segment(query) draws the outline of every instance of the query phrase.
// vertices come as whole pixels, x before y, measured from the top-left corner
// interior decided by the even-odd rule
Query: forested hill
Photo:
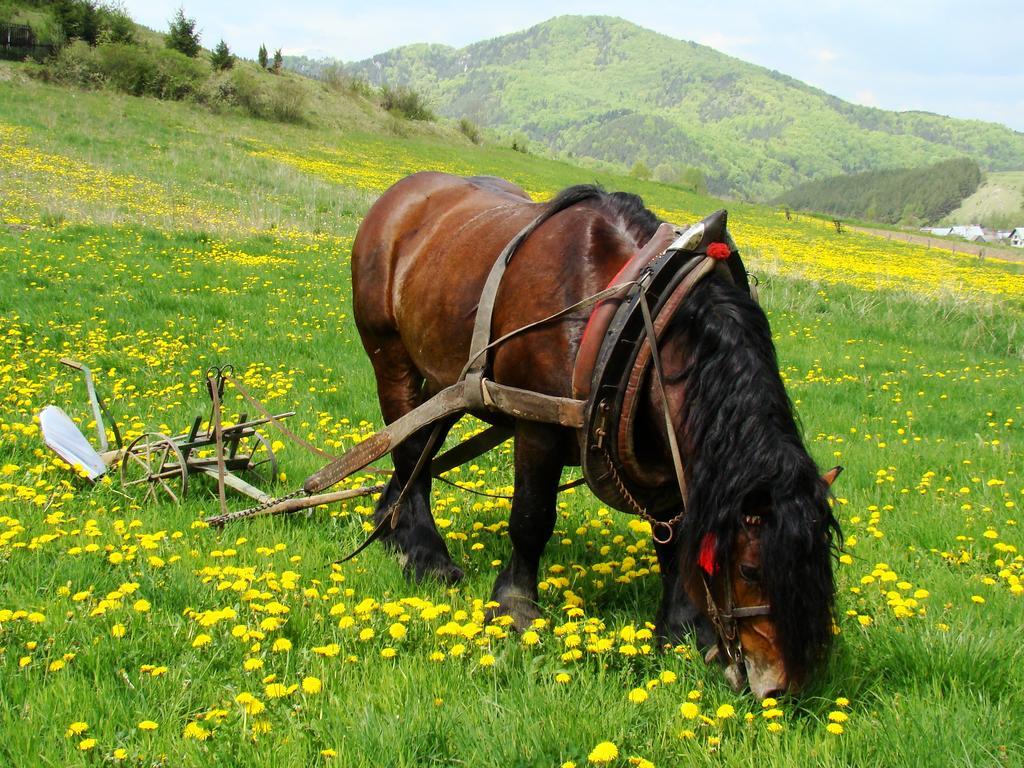
[[[967,158],[941,162],[926,168],[875,171],[808,182],[780,196],[775,202],[801,209],[874,220],[893,224],[900,223],[917,225],[937,222],[959,206],[962,200],[975,192],[983,177],[976,162]]]
[[[963,156],[973,157],[986,170],[1024,168],[1024,135],[997,124],[953,119],[922,112],[898,113],[853,105],[777,72],[741,61],[704,46],[671,38],[616,18],[563,16],[520,32],[457,49],[438,45],[413,45],[395,49],[347,67],[375,84],[408,85],[422,92],[440,113],[509,132],[518,132],[559,152],[631,166],[638,162],[665,178],[692,166],[704,170],[711,192],[766,200],[810,179],[883,168],[914,167]]]

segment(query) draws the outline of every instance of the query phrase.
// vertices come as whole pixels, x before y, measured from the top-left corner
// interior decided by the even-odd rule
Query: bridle
[[[709,574],[701,568],[701,578],[704,589],[708,616],[718,636],[721,645],[725,652],[727,666],[735,665],[742,670],[745,659],[739,632],[739,620],[761,616],[770,616],[772,612],[770,604],[739,607],[734,606],[731,569],[724,567],[724,605],[720,606],[715,599],[709,581]],[[760,526],[761,516],[750,515],[745,517],[744,521],[747,526]]]

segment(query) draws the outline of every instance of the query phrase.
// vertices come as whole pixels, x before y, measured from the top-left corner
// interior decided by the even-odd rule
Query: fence
[[[0,59],[13,60],[19,61],[30,58],[40,61],[53,54],[58,46],[38,43],[34,32],[30,26],[18,24],[0,24]]]

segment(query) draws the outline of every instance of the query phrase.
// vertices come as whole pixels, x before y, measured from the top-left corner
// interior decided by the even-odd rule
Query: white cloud
[[[876,94],[871,89],[864,89],[855,93],[853,100],[860,105],[873,107],[878,106],[878,99]]]
[[[839,58],[839,54],[832,50],[827,48],[820,48],[822,49],[817,49],[812,52],[817,61],[822,64],[830,64]]]
[[[718,32],[701,34],[693,37],[695,41],[701,44],[727,53],[740,54],[744,49],[757,43],[758,39],[752,36],[734,35],[729,35]]]

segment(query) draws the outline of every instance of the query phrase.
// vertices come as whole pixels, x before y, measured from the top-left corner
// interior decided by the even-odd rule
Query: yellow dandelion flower
[[[77,748],[81,751],[88,751],[92,749],[96,745],[97,741],[95,738],[87,738],[80,741]]]
[[[182,736],[186,739],[193,739],[199,741],[206,741],[212,733],[207,729],[195,722],[190,722],[184,728]]]
[[[196,648],[200,648],[206,646],[212,642],[212,637],[207,634],[201,633],[196,636],[192,643],[192,647]]]
[[[395,640],[400,640],[407,636],[407,627],[400,622],[396,622],[391,624],[388,630],[390,637]]]
[[[555,681],[560,684],[567,684],[571,681],[571,677],[568,673],[560,672],[555,675]]]
[[[826,730],[831,734],[836,735],[840,735],[844,733],[844,729],[842,725],[838,723],[833,722],[826,725]]]
[[[69,738],[73,736],[81,735],[87,731],[89,727],[87,723],[83,721],[78,721],[70,724],[66,731],[65,736]]]
[[[588,762],[595,764],[605,764],[615,760],[618,756],[618,749],[615,744],[609,741],[604,741],[595,746],[588,756]]]
[[[159,726],[155,721],[149,720],[144,720],[139,722],[137,726],[139,730],[148,731],[152,731],[156,730]]]
[[[391,647],[384,647],[380,652],[381,657],[385,659],[391,659],[397,657],[397,650]]]
[[[847,714],[841,711],[831,711],[828,715],[828,720],[832,722],[838,723],[842,723],[847,722],[848,718]]]
[[[490,654],[485,654],[479,658],[479,665],[482,667],[492,667],[495,663],[495,657]]]
[[[280,683],[271,683],[265,686],[265,693],[266,697],[272,699],[277,698],[281,698],[287,695],[288,692],[286,686]]]
[[[307,694],[319,694],[323,687],[322,682],[319,678],[308,676],[303,678],[301,685],[303,692]]]
[[[681,704],[679,708],[682,716],[688,719],[695,719],[699,714],[699,706],[690,700]]]
[[[649,697],[648,692],[642,688],[634,688],[628,693],[628,698],[631,703],[640,704],[646,701]]]
[[[134,610],[141,613],[148,612],[151,608],[151,604],[148,600],[142,599],[138,599],[133,605]]]
[[[716,718],[723,720],[734,717],[736,713],[734,707],[729,704],[721,704],[716,711]]]
[[[287,652],[291,650],[293,646],[291,641],[286,638],[277,638],[272,645],[272,652]]]

